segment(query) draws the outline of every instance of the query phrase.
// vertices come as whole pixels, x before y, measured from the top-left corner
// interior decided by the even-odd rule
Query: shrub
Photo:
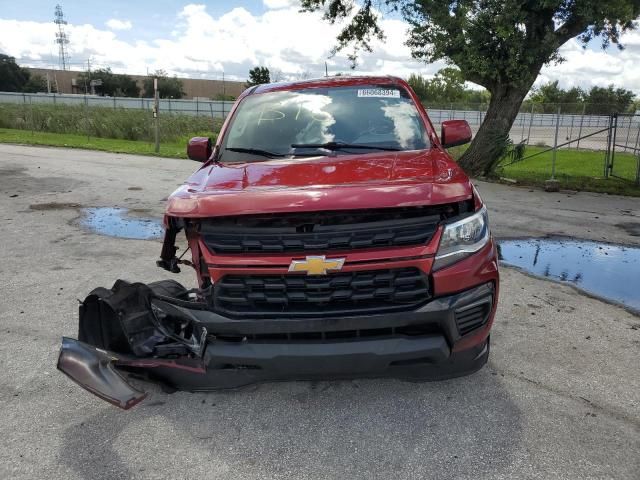
[[[155,137],[154,120],[150,111],[133,109],[97,107],[90,107],[67,105],[9,104],[0,104],[0,128],[30,130],[55,133],[82,134],[93,137],[131,140],[154,141]],[[162,112],[160,119],[160,141],[175,141],[201,134],[211,135],[220,129],[222,120],[204,116],[177,114]]]

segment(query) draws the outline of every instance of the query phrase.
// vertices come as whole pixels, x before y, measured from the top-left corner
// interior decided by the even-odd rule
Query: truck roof
[[[391,76],[366,76],[345,76],[323,77],[298,81],[286,82],[282,82],[258,85],[251,93],[263,93],[272,91],[297,90],[307,88],[313,88],[334,87],[347,86],[368,85],[372,84],[381,85],[389,85],[406,86],[406,82],[402,78]]]

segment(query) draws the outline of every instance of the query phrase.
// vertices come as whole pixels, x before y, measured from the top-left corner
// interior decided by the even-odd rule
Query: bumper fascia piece
[[[63,337],[62,344],[57,364],[57,368],[79,385],[100,398],[120,408],[127,410],[146,398],[147,394],[132,387],[115,367],[120,357],[116,354],[105,351],[74,339]]]

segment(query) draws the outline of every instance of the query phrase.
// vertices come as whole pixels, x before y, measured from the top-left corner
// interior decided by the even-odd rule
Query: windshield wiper
[[[226,147],[225,150],[227,150],[239,153],[244,153],[257,155],[267,157],[273,158],[280,157],[284,157],[288,155],[286,155],[259,149],[250,148],[236,147]]]
[[[367,149],[389,151],[401,151],[401,149],[394,147],[388,147],[373,145],[358,144],[354,144],[343,142],[335,142],[320,143],[294,144],[291,145],[292,148],[313,148],[333,150],[348,149]]]

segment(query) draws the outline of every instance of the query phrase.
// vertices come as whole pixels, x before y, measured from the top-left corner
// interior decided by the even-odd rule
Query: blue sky
[[[299,0],[263,0],[196,2],[114,0],[99,3],[75,0],[60,1],[68,24],[70,62],[73,69],[82,69],[89,58],[94,67],[110,67],[117,72],[141,74],[160,68],[181,76],[200,78],[221,78],[223,71],[227,78],[246,79],[249,69],[256,65],[267,65],[281,80],[323,75],[325,60],[332,72],[349,72],[349,63],[345,55],[329,56],[340,26],[331,26],[322,21],[319,14],[299,13]],[[544,67],[538,83],[557,79],[564,87],[614,84],[640,92],[640,33],[634,32],[622,38],[627,47],[622,53],[613,48],[603,52],[596,43],[584,50],[575,42],[570,42],[560,51],[567,60],[560,65]],[[53,19],[56,2],[37,0],[12,1],[2,0],[0,7],[0,52],[15,56],[19,63],[30,66],[55,67],[58,62]],[[441,62],[429,65],[412,60],[409,49],[404,45],[407,26],[398,18],[385,16],[382,23],[388,40],[374,44],[374,52],[362,56],[356,73],[390,74],[407,77],[411,72],[431,76],[445,65]]]
[[[168,0],[138,1],[109,0],[102,2],[91,2],[76,0],[66,0],[57,2],[62,6],[67,21],[77,24],[91,24],[97,26],[103,25],[106,20],[113,18],[135,21],[136,30],[123,32],[122,37],[132,40],[139,38],[152,39],[163,36],[166,31],[171,29],[176,19],[177,14],[187,5],[195,2],[179,2]],[[0,13],[1,18],[41,22],[48,22],[53,20],[56,1],[3,1]],[[248,1],[230,2],[222,1],[196,2],[205,5],[209,14],[216,16],[222,15],[230,10],[230,6],[240,6],[255,14],[262,14],[267,9],[261,0],[250,0]]]

